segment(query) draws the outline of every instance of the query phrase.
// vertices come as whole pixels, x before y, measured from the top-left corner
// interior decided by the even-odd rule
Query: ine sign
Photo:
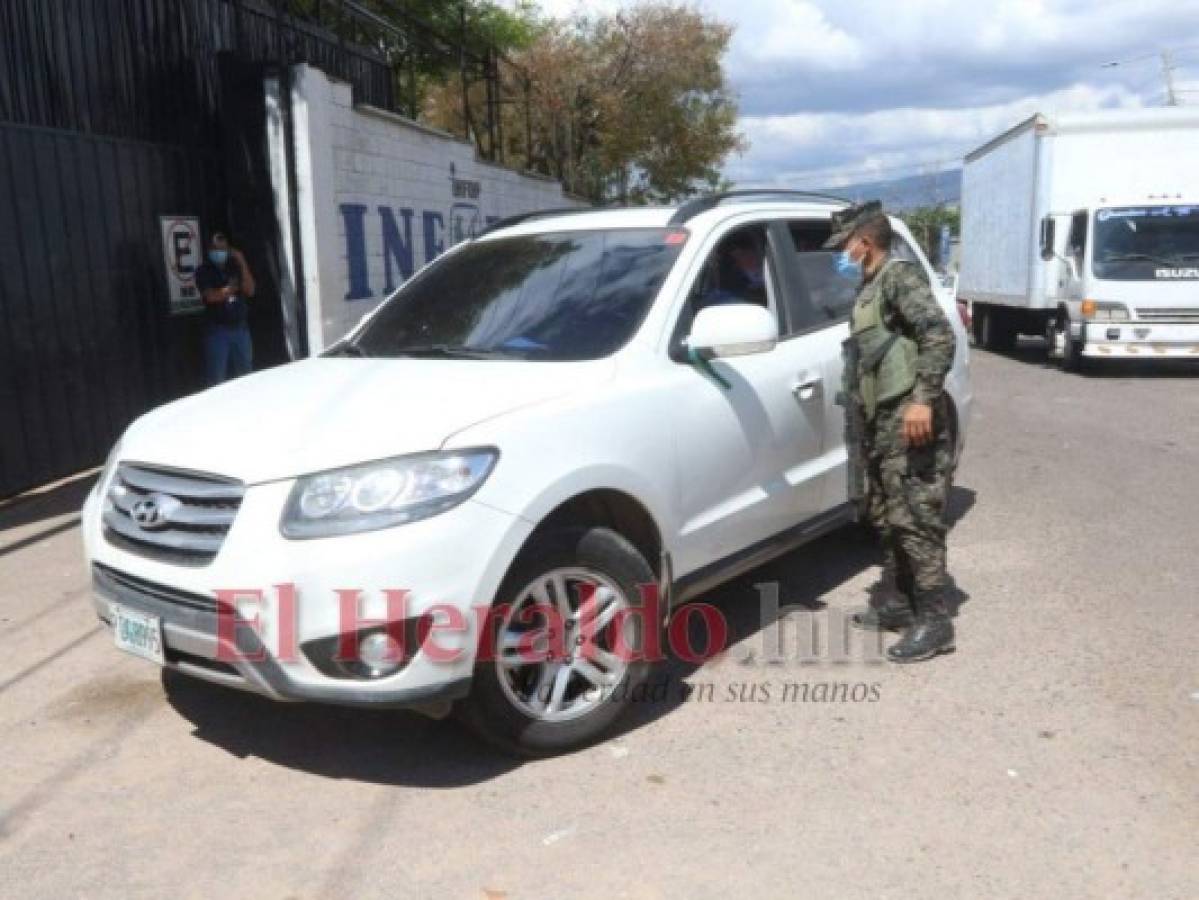
[[[189,216],[159,216],[162,239],[162,246],[170,300],[170,312],[174,314],[194,312],[203,308],[194,280],[194,273],[200,262],[202,250],[198,218]]]

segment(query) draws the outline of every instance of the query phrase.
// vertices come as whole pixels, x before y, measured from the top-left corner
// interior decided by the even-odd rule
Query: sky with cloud
[[[692,0],[692,4],[736,27],[726,62],[728,76],[740,99],[741,127],[751,149],[727,162],[725,175],[741,184],[783,183],[798,187],[827,187],[921,174],[951,167],[968,151],[1033,113],[1159,105],[1165,97],[1161,50],[1171,50],[1181,101],[1199,105],[1199,0],[997,0],[974,3],[945,0]],[[552,16],[636,5],[637,0],[539,0],[543,9]]]

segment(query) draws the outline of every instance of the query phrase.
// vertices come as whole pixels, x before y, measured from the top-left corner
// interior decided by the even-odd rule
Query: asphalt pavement
[[[1144,367],[1073,376],[1045,366],[1033,345],[1008,356],[974,352],[976,411],[953,497],[950,557],[959,638],[957,652],[923,665],[896,667],[880,661],[879,644],[845,632],[845,617],[879,575],[876,550],[851,529],[839,532],[706,596],[731,622],[733,646],[703,666],[676,659],[662,665],[621,733],[590,749],[550,760],[521,763],[493,753],[455,725],[409,714],[281,704],[179,677],[117,652],[92,614],[76,514],[91,481],[85,477],[0,507],[0,897],[513,898],[933,897],[1192,898],[1199,896],[1199,660],[1191,638],[1199,633],[1199,389],[1195,371]]]

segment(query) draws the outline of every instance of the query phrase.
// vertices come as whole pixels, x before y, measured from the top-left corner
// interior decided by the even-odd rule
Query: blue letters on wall
[[[393,276],[393,259],[398,265],[401,283],[412,276],[414,269],[412,238],[412,224],[413,210],[402,207],[399,211],[403,224],[403,235],[398,228],[391,208],[379,205],[378,210],[381,218],[384,262],[385,266],[385,291],[388,295],[395,290],[397,284]]]
[[[340,204],[340,211],[343,216],[349,275],[349,288],[345,297],[346,301],[368,298],[372,296],[367,265],[365,242],[364,217],[367,207],[361,204]]]
[[[424,239],[426,261],[432,261],[444,251],[444,242],[441,234],[444,229],[444,218],[440,212],[430,210],[423,213]]]
[[[415,212],[412,208],[393,208],[381,205],[376,208],[379,214],[385,277],[384,292],[390,294],[414,273],[416,266],[412,231]],[[344,203],[338,207],[343,218],[349,285],[344,300],[351,301],[372,298],[366,240],[366,204]],[[445,251],[445,217],[441,211],[427,209],[421,213],[424,261],[429,263]],[[478,228],[479,216],[476,210],[468,228],[461,228],[462,234],[455,236],[459,240],[472,237]],[[487,216],[485,220],[488,224],[496,220],[496,216]]]

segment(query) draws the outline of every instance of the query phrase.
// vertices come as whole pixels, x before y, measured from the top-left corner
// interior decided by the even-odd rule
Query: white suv
[[[99,617],[113,627],[118,647],[190,675],[280,699],[415,708],[440,716],[454,706],[476,729],[503,746],[527,753],[557,752],[595,738],[625,709],[659,649],[667,609],[849,520],[842,410],[837,407],[842,345],[856,284],[837,273],[832,254],[819,250],[840,201],[804,193],[748,191],[698,198],[679,207],[538,213],[503,221],[427,266],[324,355],[265,371],[159,408],[135,421],[116,445],[84,510],[83,531]],[[970,406],[966,340],[958,316],[902,223],[895,221],[896,251],[925,268],[959,340],[947,387],[959,450]]]

